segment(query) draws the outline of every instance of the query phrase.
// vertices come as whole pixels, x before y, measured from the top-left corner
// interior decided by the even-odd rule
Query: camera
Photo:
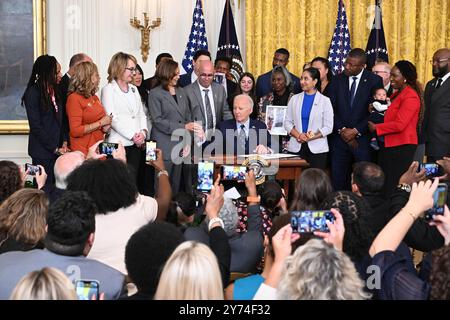
[[[147,142],[146,143],[146,162],[151,161],[155,161],[156,159],[156,141],[149,141]]]
[[[224,166],[221,166],[221,176],[223,180],[229,180],[244,181],[246,172],[248,171],[246,166],[222,165]]]
[[[95,294],[96,299],[99,300],[100,289],[99,288],[99,282],[96,280],[77,280],[75,284],[76,292],[79,301],[80,300],[92,300],[92,299]]]
[[[447,199],[447,194],[448,188],[446,184],[444,183],[440,183],[437,188],[433,195],[433,207],[426,212],[424,217],[426,221],[430,221],[433,220],[433,216],[437,214],[439,215],[443,215],[444,214],[445,206]]]
[[[197,190],[204,192],[209,192],[212,188],[214,181],[213,182],[214,166],[214,162],[209,162],[201,161],[198,163],[197,186]]]
[[[25,171],[28,172],[28,175],[34,176],[38,173],[39,174],[41,174],[41,168],[39,166],[26,163],[25,166]]]
[[[421,163],[420,165],[419,163],[418,172],[419,172],[423,169],[427,170],[426,171],[426,176],[429,177],[437,177],[443,174],[441,170],[439,165],[436,163]]]
[[[327,210],[308,210],[306,211],[294,211],[290,212],[291,216],[291,226],[294,233],[306,234],[310,234],[314,232],[314,231],[329,232],[329,229],[326,223],[326,221],[334,222],[334,216],[331,211]]]
[[[99,152],[100,154],[104,154],[109,158],[113,157],[112,156],[112,153],[118,149],[118,144],[116,143],[102,142],[99,147]]]

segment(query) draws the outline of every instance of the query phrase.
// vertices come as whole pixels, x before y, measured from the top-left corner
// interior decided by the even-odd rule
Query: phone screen
[[[291,225],[293,232],[304,234],[309,234],[315,231],[328,232],[330,231],[326,223],[326,221],[334,222],[334,217],[330,210],[310,210],[306,211],[291,211]]]
[[[156,141],[148,141],[150,142],[146,142],[146,161],[152,161],[156,160]]]
[[[108,157],[112,157],[112,153],[116,150],[118,149],[118,144],[114,143],[104,142],[100,144],[99,153],[107,155]]]
[[[433,216],[437,214],[442,215],[444,214],[445,206],[447,198],[447,185],[443,183],[439,184],[437,189],[436,190],[433,195],[433,207],[426,212],[425,215],[425,220],[429,221],[433,219]]]
[[[223,180],[239,180],[237,181],[245,180],[245,175],[247,171],[247,167],[245,166],[222,165],[221,175]]]
[[[198,180],[197,189],[203,191],[210,191],[212,188],[213,184],[214,162],[204,162],[202,161],[198,163]]]
[[[28,171],[28,175],[32,175],[33,176],[37,174],[38,173],[40,173],[41,169],[36,165],[34,165],[26,163],[25,166],[25,171]]]
[[[419,165],[419,171],[420,171],[424,168],[426,171],[426,176],[429,177],[435,177],[439,176],[439,165],[435,163],[423,163]]]
[[[96,299],[99,300],[99,282],[95,280],[80,280],[76,281],[76,291],[78,298],[78,300],[92,300],[92,299],[95,294]]]

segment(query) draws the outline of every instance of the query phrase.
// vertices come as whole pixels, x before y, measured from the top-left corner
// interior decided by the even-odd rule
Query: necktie
[[[441,79],[440,77],[437,81],[436,87],[434,88],[438,89],[441,85],[443,81],[442,77]]]
[[[210,100],[208,95],[209,89],[203,89],[203,90],[205,93],[205,101],[206,115],[207,125],[207,129],[212,129],[214,126],[213,121],[213,117],[211,105]]]
[[[241,124],[240,127],[240,131],[238,135],[238,137],[239,143],[242,149],[241,149],[243,153],[245,153],[246,139],[245,125],[243,124]]]
[[[356,87],[356,82],[357,78],[358,77],[354,76],[352,77],[353,81],[351,85],[350,94],[350,107],[352,107],[355,95]]]

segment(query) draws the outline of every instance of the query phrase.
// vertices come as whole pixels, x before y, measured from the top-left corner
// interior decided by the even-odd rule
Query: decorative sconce
[[[161,26],[161,18],[160,11],[161,9],[160,4],[160,0],[158,0],[157,5],[157,13],[158,17],[150,23],[150,18],[148,17],[149,11],[149,4],[148,0],[147,0],[146,11],[147,12],[143,12],[144,17],[143,26],[138,18],[137,20],[137,5],[136,0],[134,0],[134,18],[130,18],[130,22],[131,26],[141,31],[141,53],[144,64],[147,61],[149,53],[150,45],[150,31],[155,28]],[[133,5],[133,3],[130,4]]]

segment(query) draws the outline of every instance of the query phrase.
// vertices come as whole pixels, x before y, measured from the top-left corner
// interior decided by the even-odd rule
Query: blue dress
[[[243,278],[239,279],[234,282],[233,295],[233,300],[252,300],[260,286],[265,280],[260,274],[256,274]]]

